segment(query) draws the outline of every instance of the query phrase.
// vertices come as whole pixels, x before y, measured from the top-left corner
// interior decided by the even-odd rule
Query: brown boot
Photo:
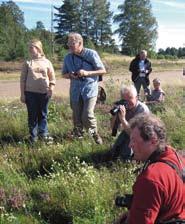
[[[102,139],[98,133],[94,133],[92,136],[96,143],[100,145],[104,144],[103,143],[103,140]]]

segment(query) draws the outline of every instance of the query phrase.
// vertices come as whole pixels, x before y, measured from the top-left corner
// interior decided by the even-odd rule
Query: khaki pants
[[[98,97],[89,98],[91,99],[83,100],[81,96],[78,102],[72,102],[71,100],[71,107],[73,111],[73,118],[74,128],[76,129],[83,130],[84,127],[92,133],[97,133],[97,122],[94,113],[94,109],[96,104],[97,98]]]

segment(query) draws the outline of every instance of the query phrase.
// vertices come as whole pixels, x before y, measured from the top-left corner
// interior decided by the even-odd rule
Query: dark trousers
[[[104,162],[118,159],[119,158],[123,160],[123,161],[128,160],[130,160],[132,158],[132,154],[133,154],[132,150],[129,146],[130,138],[128,134],[124,131],[122,131],[116,140],[114,144],[110,150],[104,154],[102,156],[101,160]]]
[[[146,82],[146,81],[145,77],[138,77],[138,78],[134,83],[135,87],[137,91],[138,97],[140,93],[141,86],[143,86],[144,92],[148,94],[146,95],[150,95],[150,89]]]
[[[122,159],[124,160],[131,159],[132,153],[132,151],[130,147],[129,146],[130,138],[128,134],[124,131],[122,131],[119,135],[111,150],[113,154],[114,157],[118,157],[118,156]]]
[[[48,109],[49,98],[45,92],[45,94],[30,92],[25,92],[25,98],[28,114],[28,122],[30,137],[34,140],[36,139],[37,135],[44,137],[48,135],[47,117]]]

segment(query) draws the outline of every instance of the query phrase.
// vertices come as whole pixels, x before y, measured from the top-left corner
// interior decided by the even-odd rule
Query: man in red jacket
[[[126,223],[131,224],[156,224],[169,223],[174,224],[181,223],[185,223],[185,183],[183,183],[183,177],[182,172],[185,167],[184,158],[178,155],[172,147],[166,145],[166,131],[164,125],[158,118],[153,115],[143,115],[139,115],[132,119],[130,123],[130,146],[134,153],[134,160],[145,162],[144,165],[133,186],[133,195],[131,207],[126,217],[124,214],[116,223],[122,224]]]

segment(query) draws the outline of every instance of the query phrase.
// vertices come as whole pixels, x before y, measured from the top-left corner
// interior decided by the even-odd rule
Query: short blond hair
[[[44,56],[45,55],[43,49],[42,42],[38,39],[32,39],[31,41],[30,39],[29,46],[29,47],[33,46],[37,48],[41,55]]]

